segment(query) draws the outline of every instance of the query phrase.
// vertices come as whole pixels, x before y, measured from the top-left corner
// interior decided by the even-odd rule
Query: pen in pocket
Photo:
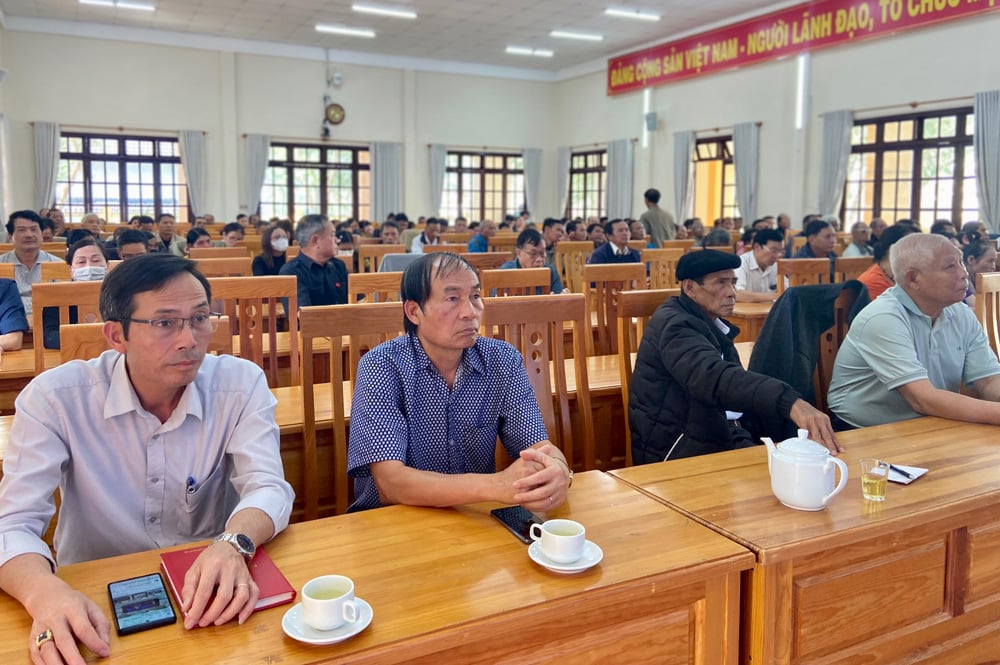
[[[196,482],[193,476],[188,476],[186,483],[186,491],[190,494],[196,492]]]

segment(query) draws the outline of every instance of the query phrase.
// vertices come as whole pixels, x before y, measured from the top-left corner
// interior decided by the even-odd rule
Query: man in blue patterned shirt
[[[571,477],[564,455],[549,441],[520,353],[503,341],[478,337],[483,306],[478,277],[473,267],[454,253],[436,253],[423,256],[406,269],[401,286],[406,334],[368,351],[359,364],[351,415],[348,470],[355,479],[356,500],[351,511],[396,504],[444,507],[486,501],[519,504],[530,510],[548,510],[564,502]],[[494,450],[498,437],[515,461],[504,470],[496,472]]]

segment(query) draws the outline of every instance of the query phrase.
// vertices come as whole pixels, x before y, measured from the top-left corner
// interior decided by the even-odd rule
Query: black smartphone
[[[532,540],[530,536],[530,528],[533,523],[541,523],[535,515],[521,506],[510,506],[491,510],[491,515],[500,522],[521,541],[526,544],[530,544]]]
[[[125,635],[152,628],[176,623],[176,615],[170,601],[163,579],[159,573],[151,574],[110,583],[108,589],[118,634]]]

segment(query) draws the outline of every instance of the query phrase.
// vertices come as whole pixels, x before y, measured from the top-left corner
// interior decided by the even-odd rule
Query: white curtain
[[[0,113],[0,220],[6,220],[9,214],[13,211],[11,203],[11,188],[10,184],[11,170],[9,117],[4,113]],[[0,237],[7,241],[7,232],[0,221]]]
[[[537,216],[537,210],[539,198],[542,150],[535,148],[527,148],[523,150],[525,194],[525,200],[528,211]],[[516,211],[506,211],[512,213]]]
[[[556,212],[557,215],[562,215],[566,209],[569,195],[569,183],[571,160],[571,149],[568,147],[559,147],[557,151],[557,200],[558,204]]]
[[[734,140],[733,157],[735,172],[735,184],[737,205],[741,216],[749,223],[757,218],[759,146],[759,125],[755,122],[747,122],[734,125]]]
[[[622,139],[609,142],[608,147],[608,154],[606,204],[606,214],[609,219],[626,218],[631,217],[632,207],[633,172],[634,158],[634,147],[631,139]]]
[[[259,134],[248,134],[246,138],[245,153],[245,209],[248,214],[254,214],[257,210],[269,160],[269,146],[270,140],[269,135]]]
[[[57,173],[59,157],[59,148],[60,128],[57,123],[36,121],[34,125],[35,177],[34,210],[50,207],[55,203]]]
[[[203,215],[206,198],[208,173],[206,161],[205,138],[204,132],[200,130],[180,130],[179,136],[180,155],[187,183],[190,205],[195,216]]]
[[[977,165],[977,187],[979,199],[980,217],[994,234],[1000,230],[1000,90],[976,93],[974,105],[975,124],[973,139]]]
[[[439,215],[442,203],[442,198],[446,171],[447,149],[445,145],[441,144],[430,144],[430,192],[431,210],[433,215]]]
[[[692,176],[693,164],[693,154],[695,143],[695,134],[691,131],[681,131],[673,134],[674,142],[674,187],[676,220],[679,225],[686,219],[690,217],[693,201],[693,180]]]
[[[372,217],[374,222],[384,220],[389,213],[402,211],[402,164],[401,143],[389,142],[374,142],[372,146]]]
[[[850,141],[853,124],[853,112],[845,110],[823,114],[823,145],[818,198],[820,215],[838,215],[846,181],[849,156],[851,151]]]

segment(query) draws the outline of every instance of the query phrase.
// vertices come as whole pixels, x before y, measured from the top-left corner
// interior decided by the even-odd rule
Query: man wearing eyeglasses
[[[736,301],[741,302],[773,302],[777,296],[777,262],[783,253],[783,237],[779,231],[772,229],[761,229],[754,233],[752,241],[752,250],[742,254],[740,266],[736,270]]]
[[[516,242],[515,259],[499,265],[501,269],[538,268],[547,267],[550,272],[550,294],[561,294],[568,291],[563,286],[557,270],[550,264],[546,263],[546,252],[542,235],[536,229],[526,229],[518,235]],[[543,295],[539,286],[537,295]]]
[[[54,566],[213,538],[186,575],[182,592],[185,627],[219,625],[237,617],[242,624],[253,611],[259,592],[247,569],[255,548],[286,527],[294,496],[284,479],[274,414],[276,402],[259,367],[240,358],[205,355],[219,316],[210,312],[210,285],[188,260],[162,252],[122,262],[104,281],[99,301],[109,350],[94,360],[69,362],[39,375],[18,395],[0,490],[0,587],[19,601],[33,619],[28,645],[34,662],[79,662],[78,641],[102,657],[109,654],[109,622],[97,605],[52,574]],[[41,539],[54,512],[53,492],[59,488],[62,500],[54,541],[56,558]]]

